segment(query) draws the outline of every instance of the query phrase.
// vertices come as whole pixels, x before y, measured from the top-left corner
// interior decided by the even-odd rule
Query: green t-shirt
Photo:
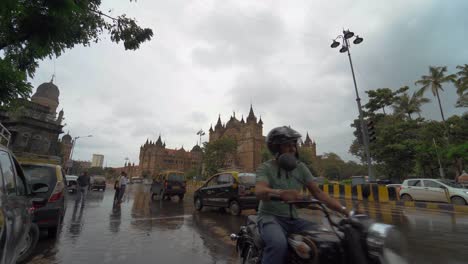
[[[288,173],[288,178],[286,171],[281,169],[279,177],[278,176],[278,166],[276,160],[272,159],[261,164],[258,168],[256,174],[256,182],[267,182],[272,189],[293,189],[299,191],[303,189],[304,185],[314,180],[314,178],[309,170],[304,163],[298,162],[297,168]],[[264,201],[260,201],[258,216],[260,219],[265,220],[271,219],[271,216],[275,216],[290,217],[290,209],[289,205],[278,201]],[[298,218],[297,210],[293,206],[292,213],[292,218]]]

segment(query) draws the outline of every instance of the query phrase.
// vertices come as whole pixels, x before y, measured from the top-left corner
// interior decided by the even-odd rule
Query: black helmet
[[[290,142],[297,142],[300,137],[301,139],[301,135],[298,132],[291,128],[286,126],[281,126],[283,127],[277,127],[271,130],[268,134],[266,138],[267,147],[272,154],[276,156],[279,152],[279,145],[282,144]]]

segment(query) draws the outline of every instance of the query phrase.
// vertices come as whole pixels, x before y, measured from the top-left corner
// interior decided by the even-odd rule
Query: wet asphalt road
[[[112,208],[113,192],[110,187],[106,192],[89,192],[85,204],[75,203],[73,194],[68,196],[67,209],[61,233],[57,239],[48,239],[47,234],[43,233],[30,263],[109,263],[118,264],[155,263],[234,263],[238,262],[234,244],[229,238],[229,234],[238,231],[240,226],[245,222],[246,215],[256,213],[252,210],[245,211],[242,216],[236,217],[214,209],[205,209],[200,213],[194,210],[191,195],[187,194],[183,202],[179,202],[176,197],[171,201],[151,201],[147,185],[136,184],[129,187],[123,203],[119,208]],[[370,216],[380,222],[395,224],[407,235],[409,243],[410,263],[468,263],[468,214],[462,214],[410,208],[393,207],[381,204],[368,204],[363,206]],[[325,220],[317,212],[304,212],[303,217],[318,222]]]

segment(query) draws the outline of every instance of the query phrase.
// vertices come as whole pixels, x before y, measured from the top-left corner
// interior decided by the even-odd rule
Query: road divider
[[[355,201],[366,201],[380,203],[387,203],[398,206],[412,207],[432,209],[444,211],[459,212],[468,213],[468,206],[464,205],[455,205],[447,203],[420,202],[410,201],[400,201],[398,191],[396,188],[390,187],[390,188],[385,185],[371,184],[348,185],[334,184],[324,184],[319,186],[322,191],[337,199],[341,199]]]

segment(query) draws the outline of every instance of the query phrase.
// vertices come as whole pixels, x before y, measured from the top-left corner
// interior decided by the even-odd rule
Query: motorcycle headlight
[[[396,263],[407,263],[407,245],[405,237],[393,226],[385,224],[378,223],[374,223],[369,227],[368,232],[367,239],[367,243],[370,255],[375,257],[381,260],[381,263],[389,264]]]

